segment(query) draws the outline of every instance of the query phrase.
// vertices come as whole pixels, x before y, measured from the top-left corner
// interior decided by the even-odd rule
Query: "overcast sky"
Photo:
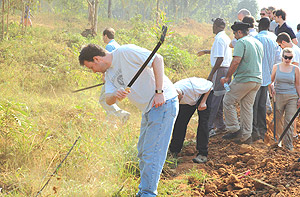
[[[300,1],[298,0],[257,0],[259,8],[260,9],[264,7],[274,6],[276,9],[283,9],[287,14],[286,20],[288,25],[289,24],[292,27],[296,34],[296,29],[298,23],[299,25],[300,21],[300,12],[299,8]]]

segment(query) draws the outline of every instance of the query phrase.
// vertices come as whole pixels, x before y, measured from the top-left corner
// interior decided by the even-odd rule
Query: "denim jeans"
[[[179,103],[177,97],[167,100],[165,104],[157,108],[153,107],[148,112],[143,114],[141,124],[140,135],[138,145],[137,144],[140,171],[141,180],[139,186],[139,191],[137,195],[142,197],[149,196],[156,196],[158,184],[162,170],[167,154],[168,147],[174,124],[176,118],[179,110]]]

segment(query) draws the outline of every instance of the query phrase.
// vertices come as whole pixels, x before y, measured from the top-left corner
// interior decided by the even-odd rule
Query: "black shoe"
[[[250,136],[247,140],[243,141],[242,141],[239,139],[238,139],[234,141],[236,144],[241,144],[239,145],[244,144],[248,144],[249,145],[253,143],[252,141],[252,137]]]
[[[231,133],[226,134],[221,138],[228,140],[230,140],[238,137],[238,136],[241,132],[241,130],[238,130],[238,131]]]

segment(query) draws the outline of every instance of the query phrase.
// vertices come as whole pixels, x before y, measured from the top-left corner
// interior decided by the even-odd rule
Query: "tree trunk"
[[[25,27],[25,34],[27,29],[28,23],[29,18],[28,20],[30,7],[29,4],[27,8],[28,10],[26,14],[26,18]],[[24,11],[26,8],[25,9],[26,5],[24,2]]]
[[[98,8],[99,0],[95,0],[95,5],[94,10],[95,8],[94,17],[94,21],[93,19],[94,23],[93,28],[93,32],[96,36],[97,34],[97,30],[98,16]]]
[[[2,0],[2,35],[1,36],[3,37],[1,37],[3,41],[4,35],[4,12],[5,8],[4,7],[5,5],[4,0]]]
[[[112,9],[111,11],[112,4],[112,0],[108,0],[108,18],[112,18]]]
[[[91,26],[93,26],[93,22],[94,14],[95,11],[94,10],[95,3],[94,0],[91,1],[91,2],[88,0],[87,0],[88,4],[88,10],[89,12],[88,17],[88,21]]]
[[[9,16],[10,4],[10,0],[7,0],[7,5],[8,3],[7,8],[7,29],[6,34],[8,34],[9,20]]]
[[[23,33],[24,25],[24,17],[25,7],[25,3],[22,7],[22,18],[21,19],[22,31]],[[23,4],[23,1],[22,2]]]
[[[157,0],[156,13],[156,22],[158,26],[159,23],[159,4],[160,0]]]

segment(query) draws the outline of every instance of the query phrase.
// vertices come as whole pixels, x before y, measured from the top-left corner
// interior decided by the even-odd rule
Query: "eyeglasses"
[[[267,14],[263,13],[260,13],[261,16],[265,16]]]
[[[290,60],[294,59],[293,58],[293,56],[288,56],[284,55],[283,58],[287,60],[289,59]]]

